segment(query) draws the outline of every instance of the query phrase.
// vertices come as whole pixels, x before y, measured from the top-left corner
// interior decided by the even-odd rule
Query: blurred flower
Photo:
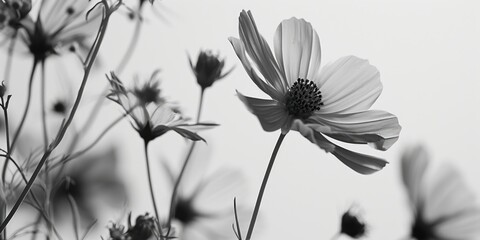
[[[430,158],[426,150],[422,146],[418,146],[405,151],[402,157],[402,163],[401,174],[403,182],[406,188],[413,212],[413,221],[410,236],[415,239],[420,240],[439,240],[460,239],[464,240],[477,239],[480,235],[480,208],[477,203],[473,193],[462,180],[461,175],[453,166],[444,165],[434,171],[430,167]]]
[[[359,173],[368,174],[382,169],[388,163],[382,159],[350,151],[331,142],[325,136],[348,143],[367,144],[379,150],[386,150],[396,142],[401,128],[396,117],[388,112],[369,109],[381,93],[382,89],[378,70],[366,61],[353,56],[344,57],[320,69],[321,50],[318,35],[309,23],[302,19],[292,18],[282,21],[276,31],[274,41],[275,59],[268,44],[258,31],[251,12],[242,11],[239,18],[239,39],[231,37],[229,39],[236,53],[253,82],[273,99],[259,99],[245,96],[239,93],[239,97],[251,112],[256,115],[265,131],[275,131],[279,129],[285,134],[290,130],[298,131],[313,143],[334,155],[345,164]],[[260,78],[253,66],[256,66],[265,79]]]
[[[72,49],[72,45],[78,45],[84,52],[91,48],[88,40],[92,39],[96,34],[100,25],[101,19],[101,15],[100,11],[93,11],[86,19],[86,14],[89,9],[90,1],[84,0],[42,0],[38,16],[27,16],[19,23],[21,28],[26,31],[20,31],[20,38],[24,44],[29,50],[32,55],[40,62],[52,54],[58,54],[60,48]]]
[[[223,78],[229,74],[233,69],[226,72],[222,73],[224,66],[224,60],[220,60],[218,55],[214,55],[211,51],[200,51],[200,52],[195,66],[189,56],[190,65],[197,79],[197,83],[198,83],[202,90],[204,90],[209,87],[215,82]]]
[[[230,169],[220,169],[210,174],[206,177],[203,177],[207,166],[205,159],[199,159],[197,154],[194,153],[191,164],[187,166],[187,171],[183,180],[180,186],[176,201],[173,218],[174,224],[178,224],[178,238],[184,240],[209,240],[222,239],[220,240],[236,239],[231,228],[232,219],[234,219],[232,208],[232,202],[234,197],[241,192],[245,192],[244,187],[245,180],[243,175],[238,171]],[[164,166],[172,188],[175,183],[176,178],[169,166]],[[241,205],[237,207],[240,217],[244,214],[245,208]]]
[[[58,99],[60,100],[55,101],[52,108],[53,112],[60,115],[65,115],[67,110],[67,107],[68,105],[66,101],[62,100]]]
[[[19,28],[21,20],[28,16],[28,14],[31,10],[32,6],[31,0],[6,0],[4,1],[0,1],[0,31],[6,28],[9,30],[15,30]],[[13,31],[8,31],[11,33]]]
[[[359,213],[354,213],[351,208],[349,210],[345,212],[342,216],[341,223],[341,228],[340,233],[346,235],[355,239],[365,236],[366,232],[366,224],[363,219],[362,220],[358,214]]]
[[[199,135],[193,132],[207,127],[215,126],[215,124],[201,123],[193,124],[189,124],[187,119],[185,118],[173,108],[168,105],[160,95],[160,89],[158,89],[158,79],[156,79],[156,73],[152,74],[151,79],[142,87],[134,87],[134,89],[126,89],[123,84],[116,75],[112,72],[110,77],[107,76],[112,88],[110,93],[107,97],[121,106],[128,114],[132,120],[132,125],[142,138],[146,141],[150,141],[162,135],[171,130],[174,131],[184,137],[194,141],[203,140]]]
[[[59,180],[53,181],[54,187],[51,205],[54,209],[55,214],[61,214],[66,212],[70,212],[68,202],[68,196],[71,196],[75,201],[79,209],[80,215],[84,220],[91,221],[99,217],[96,213],[98,209],[108,206],[117,209],[124,206],[127,200],[127,194],[124,184],[120,178],[116,173],[117,165],[117,155],[114,148],[110,148],[99,153],[89,155],[83,158],[76,159],[72,162],[67,164],[65,168],[60,173]],[[57,175],[50,171],[49,175],[53,177]]]

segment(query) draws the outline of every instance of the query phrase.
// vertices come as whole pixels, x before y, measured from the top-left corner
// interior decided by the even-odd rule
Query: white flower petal
[[[346,165],[355,171],[361,174],[370,174],[378,171],[384,168],[388,162],[382,159],[375,157],[351,151],[338,146],[337,145],[332,153],[334,155],[341,161]]]
[[[85,13],[91,1],[85,0],[64,0],[60,1],[56,0],[43,0],[41,4],[40,15],[43,26],[48,33],[53,33],[57,31],[77,18],[82,18],[80,19],[85,20]],[[71,14],[67,13],[72,10]]]
[[[370,65],[367,60],[360,59],[354,56],[347,56],[327,65],[321,70],[318,82],[322,93],[324,106],[320,110],[321,113],[353,113],[368,110],[380,95],[383,87],[380,81],[380,75],[376,67]]]
[[[405,151],[401,158],[401,172],[403,184],[404,184],[411,201],[412,206],[417,206],[423,201],[420,197],[420,193],[424,176],[429,163],[430,158],[426,150],[422,147],[417,147],[412,149]]]
[[[298,131],[310,141],[318,146],[322,149],[333,154],[341,161],[346,165],[355,171],[362,174],[370,174],[380,170],[388,163],[385,160],[371,156],[350,151],[334,144],[327,139],[320,133],[311,128],[310,126],[303,123],[299,120],[295,120],[292,125],[292,130]]]
[[[398,139],[401,127],[396,116],[387,112],[379,110],[371,110],[362,112],[345,114],[317,114],[310,117],[307,122],[312,122],[311,127],[333,138],[344,142],[364,144],[368,143],[373,147],[380,150],[386,150],[394,144]]]
[[[304,19],[290,18],[290,19],[282,21],[277,28],[274,39],[274,43],[275,55],[281,68],[285,73],[286,78],[290,86],[299,78],[316,81],[320,67],[321,54],[320,43],[317,33],[312,27],[310,23],[305,21]]]
[[[256,115],[260,122],[264,130],[269,132],[271,131],[275,131],[281,128],[286,125],[289,118],[284,106],[278,102],[274,100],[260,99],[249,97],[243,95],[237,91],[237,93],[240,99],[254,115]]]
[[[258,31],[256,24],[250,11],[246,12],[242,11],[239,18],[239,32],[240,38],[243,43],[248,54],[254,62],[261,73],[270,84],[278,91],[284,94],[286,93],[288,86],[283,73],[280,69],[274,57],[268,44]]]
[[[268,83],[267,83],[258,76],[253,68],[250,63],[245,53],[245,46],[241,40],[231,37],[229,39],[236,53],[245,69],[247,73],[255,84],[264,92],[270,96],[270,97],[279,101],[283,101],[284,95],[283,93],[279,92],[273,87]]]
[[[311,142],[327,152],[331,152],[335,149],[335,145],[327,140],[322,136],[321,137],[321,133],[313,129],[309,126],[304,123],[300,120],[299,121],[298,119],[293,121],[291,128],[291,130],[297,131]]]

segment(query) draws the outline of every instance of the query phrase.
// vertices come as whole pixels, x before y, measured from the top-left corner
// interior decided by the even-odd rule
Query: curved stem
[[[10,147],[10,151],[8,151],[8,155],[10,156],[14,150],[15,144],[22,129],[29,111],[31,99],[34,74],[38,63],[37,59],[34,59],[33,64],[31,71],[28,88],[27,99],[26,105],[24,111],[21,121],[13,137],[12,142]],[[6,172],[8,165],[9,161],[5,161],[3,168],[2,175],[2,179],[4,185],[5,183]]]
[[[175,214],[175,202],[177,197],[178,191],[179,186],[184,174],[187,165],[195,147],[196,142],[192,142],[189,150],[183,163],[181,170],[177,179],[176,180],[173,190],[170,202],[170,207],[168,221],[168,225],[167,223],[168,228],[166,236],[169,236],[169,234],[171,230],[171,221],[172,221]],[[198,124],[201,114],[201,112],[203,103],[204,93],[204,89],[201,89],[200,97],[197,115],[196,121]]]
[[[128,47],[126,52],[125,53],[115,71],[119,74],[122,72],[127,65],[133,54],[139,39],[140,33],[141,32],[142,20],[140,16],[137,16],[137,20],[136,22],[134,31]],[[141,12],[143,4],[139,4],[139,15]]]
[[[148,154],[148,141],[145,141],[144,144],[145,157],[147,170],[147,174],[150,192],[152,203],[153,205],[156,218],[157,221],[156,221],[158,229],[159,233],[160,231],[160,236],[163,236],[161,227],[159,222],[160,222],[159,214],[158,213],[158,209],[156,203],[153,187],[153,184],[151,174],[149,159]]]
[[[281,144],[286,134],[281,133],[278,139],[273,151],[268,165],[261,185],[252,216],[247,233],[246,238],[246,240],[250,240],[255,224],[256,220],[260,207],[263,196],[269,176],[271,171],[277,154]]]
[[[104,15],[99,30],[100,34],[97,40],[92,47],[93,48],[92,55],[84,71],[84,75],[73,106],[66,121],[63,124],[56,137],[49,146],[40,160],[28,182],[6,218],[0,225],[0,232],[3,232],[6,227],[24,200],[27,194],[30,190],[33,184],[44,164],[51,154],[60,143],[72,121],[79,106],[92,67],[94,63],[102,42],[105,35],[111,14],[117,10],[122,3],[122,1],[120,0],[113,6],[111,8],[106,0],[101,0],[104,7]]]
[[[124,118],[128,115],[129,112],[127,112],[122,115],[116,119],[104,129],[94,141],[86,147],[72,154],[59,162],[58,162],[53,165],[52,164],[52,169],[56,167],[60,164],[65,164],[70,161],[78,157],[79,157],[87,152],[92,148],[117,124]]]

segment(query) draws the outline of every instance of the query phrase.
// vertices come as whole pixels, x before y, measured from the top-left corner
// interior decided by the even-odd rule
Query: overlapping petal
[[[284,98],[284,94],[278,91],[268,83],[259,77],[253,68],[245,53],[245,48],[244,43],[240,40],[236,38],[230,37],[229,40],[231,43],[245,70],[252,80],[261,90],[267,94],[272,98],[280,101]]]
[[[246,12],[242,11],[239,18],[239,32],[240,38],[243,43],[248,54],[253,61],[260,72],[270,84],[272,86],[279,92],[285,94],[287,91],[288,85],[285,79],[284,73],[280,69],[268,44],[258,31],[256,24],[250,11]]]
[[[427,152],[421,147],[418,147],[411,149],[404,153],[401,160],[401,175],[403,183],[404,184],[413,206],[420,205],[422,200],[418,198],[419,196],[422,180],[424,177],[427,168],[429,164],[429,156]]]
[[[333,143],[327,139],[319,132],[313,129],[299,120],[295,120],[292,125],[292,130],[299,131],[302,135],[322,149],[333,154],[341,161],[346,165],[355,171],[362,174],[370,174],[380,170],[385,166],[388,162],[382,159],[375,157],[351,151],[337,145]]]
[[[321,113],[353,113],[368,110],[380,95],[383,87],[380,81],[380,75],[376,67],[370,65],[368,61],[352,56],[347,56],[327,65],[321,70],[319,78],[317,81],[321,90],[324,104],[320,110]]]
[[[362,144],[370,144],[375,148],[381,150],[386,150],[394,144],[398,139],[401,127],[396,116],[387,112],[379,110],[371,110],[361,112],[345,114],[321,114],[321,113],[311,116],[307,121],[311,127],[333,138],[344,142]]]
[[[314,81],[318,78],[318,74],[320,69],[321,55],[320,42],[317,34],[310,24],[303,19],[292,18],[282,21],[277,28],[274,39],[274,45],[275,55],[279,63],[280,68],[284,71],[289,86],[291,86],[298,78],[307,79]]]
[[[289,117],[284,106],[280,103],[274,100],[260,99],[249,97],[243,95],[237,91],[237,93],[240,99],[247,107],[259,120],[263,129],[268,132],[277,130],[283,127],[289,121]]]

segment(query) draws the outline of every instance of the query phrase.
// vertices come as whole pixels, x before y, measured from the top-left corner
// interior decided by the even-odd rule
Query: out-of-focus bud
[[[148,212],[147,214],[138,216],[136,220],[135,225],[128,230],[127,233],[129,237],[133,240],[147,240],[151,237],[152,237],[155,231],[155,219],[152,217],[148,215]]]
[[[126,240],[126,235],[124,231],[124,226],[117,224],[112,224],[109,228],[110,240]]]
[[[6,4],[12,8],[16,13],[18,18],[21,19],[28,15],[32,7],[32,5],[31,0],[5,0]]]
[[[3,98],[4,97],[7,90],[7,89],[3,82],[0,84],[0,98]]]
[[[0,2],[0,30],[1,30],[8,26],[11,19],[14,18],[13,12],[11,10],[6,4],[1,1]]]
[[[342,215],[341,224],[341,228],[340,233],[346,235],[355,239],[357,239],[365,235],[366,233],[366,224],[363,220],[359,218],[358,214],[354,213],[353,213],[351,209],[350,209]]]
[[[190,64],[193,71],[197,79],[198,83],[203,90],[211,86],[214,82],[223,78],[229,74],[233,69],[230,70],[222,74],[223,69],[225,64],[224,60],[220,60],[218,55],[211,54],[211,51],[200,51],[195,67],[189,57]]]

